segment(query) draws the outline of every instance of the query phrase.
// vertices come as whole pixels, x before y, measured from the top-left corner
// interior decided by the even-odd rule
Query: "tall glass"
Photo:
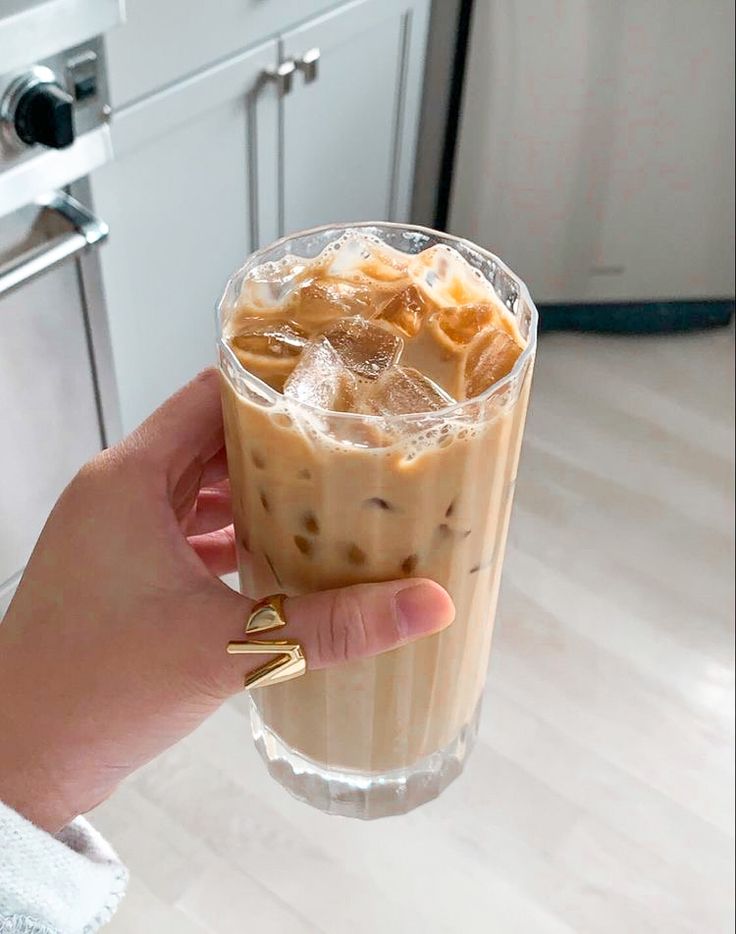
[[[476,734],[536,344],[537,312],[525,286],[497,257],[467,241],[419,227],[384,223],[355,225],[407,254],[447,243],[484,274],[515,318],[527,345],[510,373],[480,396],[437,412],[389,417],[327,412],[282,396],[243,368],[224,340],[219,341],[225,429],[243,591],[256,599],[277,591],[295,594],[357,583],[417,576],[432,578],[448,589],[456,606],[456,620],[446,631],[390,652],[252,692],[252,728],[257,747],[272,776],[297,797],[329,813],[369,819],[406,812],[438,795],[461,771]],[[288,237],[254,254],[230,280],[219,306],[220,333],[237,303],[243,279],[254,266],[291,254],[312,259],[348,227],[321,227]]]

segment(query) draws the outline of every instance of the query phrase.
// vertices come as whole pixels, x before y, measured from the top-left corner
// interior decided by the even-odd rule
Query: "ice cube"
[[[264,263],[254,268],[244,279],[241,287],[238,305],[251,309],[272,310],[284,306],[293,292],[302,282],[306,274],[306,264],[297,257],[288,256],[279,261]]]
[[[250,319],[244,319],[237,334],[232,337],[231,341],[234,350],[269,357],[291,357],[299,355],[307,341],[307,336],[304,330],[294,323],[254,317]]]
[[[349,281],[365,281],[390,282],[405,276],[407,259],[406,255],[385,244],[377,238],[358,233],[347,233],[339,240],[330,245],[326,270],[329,276]]]
[[[431,317],[430,329],[438,341],[449,350],[453,351],[461,349],[472,341],[481,331],[489,327],[497,319],[497,312],[493,305],[487,304],[473,304],[443,309]]]
[[[326,338],[320,337],[307,345],[298,364],[286,381],[283,392],[285,396],[322,409],[333,411],[351,411],[357,392],[358,379],[345,365],[337,352]]]
[[[385,370],[397,362],[403,349],[403,340],[385,329],[359,316],[338,320],[324,332],[324,336],[339,356],[345,366],[357,375],[369,379],[375,379]]]
[[[387,370],[373,383],[363,389],[359,404],[364,411],[387,416],[435,411],[452,404],[455,400],[445,391],[416,369],[407,367],[393,366]]]
[[[458,252],[446,245],[436,245],[412,257],[408,265],[408,272],[411,279],[424,296],[426,300],[438,308],[445,308],[457,306],[498,301],[489,282],[462,257]]]
[[[509,373],[523,349],[503,330],[490,329],[478,335],[469,347],[465,363],[465,398],[472,398],[480,394]]]
[[[377,320],[384,321],[397,331],[404,337],[411,338],[416,336],[421,328],[425,314],[426,309],[420,293],[414,285],[409,284],[393,294],[374,317]]]
[[[318,278],[296,290],[289,308],[289,313],[300,321],[302,325],[312,332],[321,330],[328,324],[336,319],[361,313],[368,314],[371,302],[371,295],[367,288],[360,284],[350,283],[328,278]]]
[[[307,341],[307,336],[303,330],[290,322],[276,321],[260,318],[245,318],[240,321],[238,333],[230,338],[231,347],[241,363],[247,370],[262,379],[277,390],[282,390],[285,380],[293,370]]]

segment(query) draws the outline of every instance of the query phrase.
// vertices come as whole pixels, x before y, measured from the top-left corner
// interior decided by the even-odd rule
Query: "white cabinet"
[[[283,35],[282,55],[300,64],[306,51],[318,50],[317,71],[312,81],[307,68],[296,78],[294,91],[283,98],[283,229],[285,233],[324,223],[366,220],[408,220],[427,24],[428,3],[393,0],[364,0],[341,8]]]
[[[198,370],[214,361],[215,331],[214,307],[227,279],[253,249],[286,232],[330,221],[407,219],[413,172],[429,5],[429,0],[356,0],[291,29],[288,18],[270,40],[114,110],[112,129],[115,160],[91,176],[91,193],[95,209],[110,225],[110,238],[101,260],[123,431],[129,431]],[[130,3],[130,26],[122,26],[110,44],[113,85],[132,82],[123,97],[137,94],[138,68],[148,69],[148,83],[159,73],[133,46],[142,22],[160,23],[170,0],[151,0],[145,14],[140,3]],[[192,10],[192,23],[175,26],[185,48],[202,15]],[[319,61],[310,74],[304,67],[304,52],[319,49]],[[269,6],[274,16],[279,8],[296,18],[296,4],[281,0]],[[179,48],[165,52],[174,71],[183,69]],[[274,80],[274,69],[294,67],[290,82]],[[328,4],[317,0],[298,6],[308,15]],[[204,45],[223,34],[220,24],[203,39]],[[221,9],[235,16],[235,8],[229,2]],[[244,5],[254,15],[254,0]],[[190,56],[194,68],[201,60]]]
[[[213,63],[221,61],[278,33],[284,26],[302,21],[334,5],[335,0],[219,0],[215,3],[205,3],[200,0],[125,0],[125,26],[111,31],[106,40],[112,102],[116,108],[139,99],[165,86],[171,85]]]
[[[263,72],[277,62],[276,43],[270,42],[118,113],[113,123],[114,161],[92,175],[91,188],[95,208],[110,226],[110,239],[100,257],[123,427],[127,433],[164,399],[200,370],[214,361],[216,302],[228,277],[260,239],[268,240],[276,236],[276,178],[277,92],[275,86],[262,80]]]

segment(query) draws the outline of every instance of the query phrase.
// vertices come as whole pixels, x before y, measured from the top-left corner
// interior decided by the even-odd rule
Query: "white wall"
[[[734,218],[734,9],[733,0],[476,0],[451,214],[451,229],[493,249],[525,278],[538,301],[565,301],[732,296],[734,291],[733,240]]]

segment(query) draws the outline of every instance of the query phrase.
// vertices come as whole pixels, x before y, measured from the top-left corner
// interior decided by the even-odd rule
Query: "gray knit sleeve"
[[[0,802],[0,934],[92,934],[111,918],[124,894],[128,877],[127,871],[105,839],[83,818],[76,819],[55,836],[46,833]]]

